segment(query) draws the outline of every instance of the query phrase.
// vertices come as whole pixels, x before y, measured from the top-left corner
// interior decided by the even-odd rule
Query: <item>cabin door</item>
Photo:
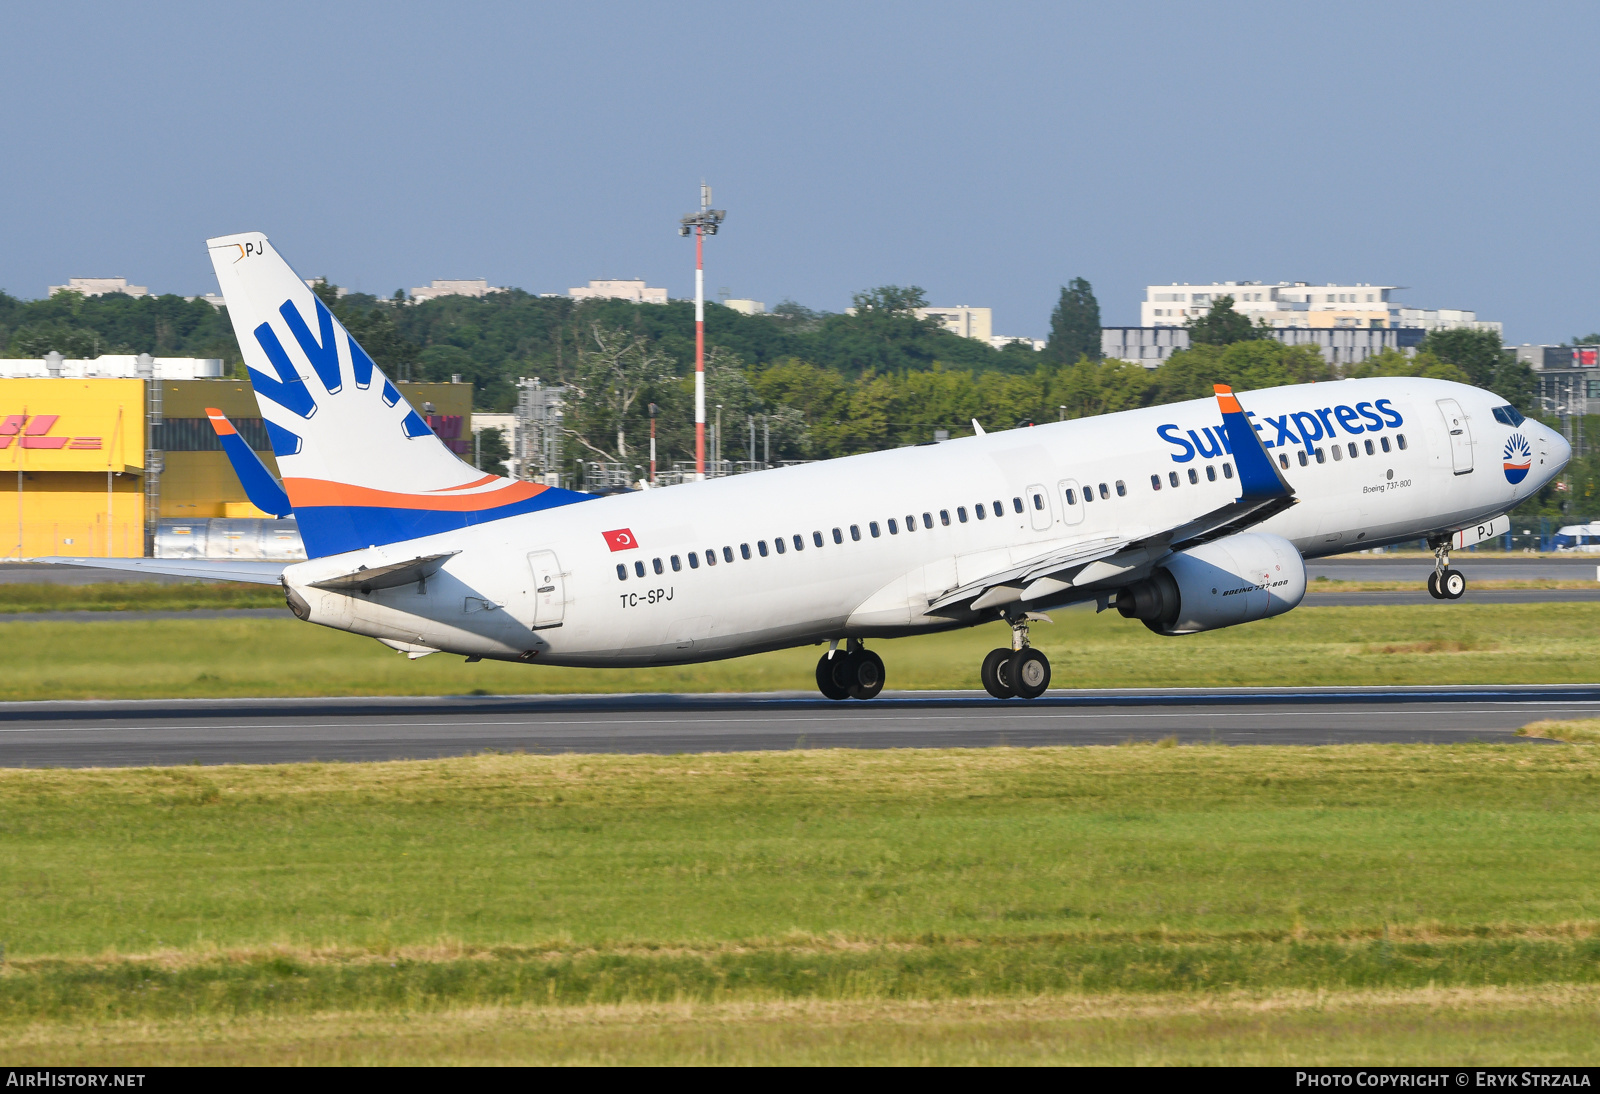
[[[564,577],[555,553],[550,551],[535,551],[528,556],[534,579],[534,628],[551,627],[563,622],[565,604]]]
[[[1467,420],[1458,402],[1453,399],[1440,399],[1437,404],[1443,417],[1449,437],[1454,473],[1460,475],[1472,472],[1474,468],[1473,461],[1473,447]]]

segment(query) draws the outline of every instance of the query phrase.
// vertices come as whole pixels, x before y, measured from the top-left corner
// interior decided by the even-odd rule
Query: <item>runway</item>
[[[813,748],[914,748],[1115,744],[1175,737],[1182,743],[1273,744],[1524,742],[1513,730],[1538,718],[1600,717],[1599,685],[1272,689],[1151,689],[1054,692],[1030,703],[994,700],[975,692],[887,693],[875,701],[834,703],[807,694],[715,695],[534,696],[240,700],[76,701],[0,704],[0,767],[66,767],[386,760],[475,754],[485,751],[662,753]]]

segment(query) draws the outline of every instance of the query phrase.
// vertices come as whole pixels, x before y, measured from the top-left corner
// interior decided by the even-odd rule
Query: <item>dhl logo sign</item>
[[[61,416],[52,414],[31,415],[25,414],[10,414],[0,421],[0,450],[11,448],[14,441],[20,449],[47,450],[98,451],[104,446],[101,436],[57,436],[52,434]]]

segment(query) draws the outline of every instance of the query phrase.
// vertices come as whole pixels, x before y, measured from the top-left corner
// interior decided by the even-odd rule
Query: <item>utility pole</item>
[[[649,481],[652,488],[656,487],[657,477],[656,446],[656,420],[658,405],[651,401],[648,405],[650,421],[650,468]]]
[[[702,181],[700,210],[680,219],[680,236],[694,235],[696,243],[695,313],[696,329],[696,377],[695,386],[696,472],[697,480],[705,480],[705,427],[704,364],[704,289],[703,244],[705,235],[715,235],[726,211],[711,209],[711,188]]]

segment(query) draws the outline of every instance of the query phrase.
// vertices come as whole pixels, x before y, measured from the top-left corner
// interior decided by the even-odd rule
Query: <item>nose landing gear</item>
[[[1430,595],[1436,599],[1459,599],[1463,596],[1467,586],[1465,574],[1449,565],[1450,544],[1448,538],[1433,544],[1436,561],[1435,571],[1427,578],[1427,589]]]
[[[1051,668],[1046,655],[1028,645],[1028,629],[1026,615],[1010,620],[1014,636],[1012,648],[996,648],[986,656],[981,666],[980,675],[985,690],[992,696],[998,699],[1017,697],[1028,699],[1037,698],[1047,690],[1051,676]]]
[[[882,659],[874,652],[864,648],[859,639],[848,639],[844,650],[838,650],[836,644],[819,659],[816,670],[817,686],[824,697],[834,700],[856,699],[867,700],[874,698],[881,692],[885,679],[885,669]]]

